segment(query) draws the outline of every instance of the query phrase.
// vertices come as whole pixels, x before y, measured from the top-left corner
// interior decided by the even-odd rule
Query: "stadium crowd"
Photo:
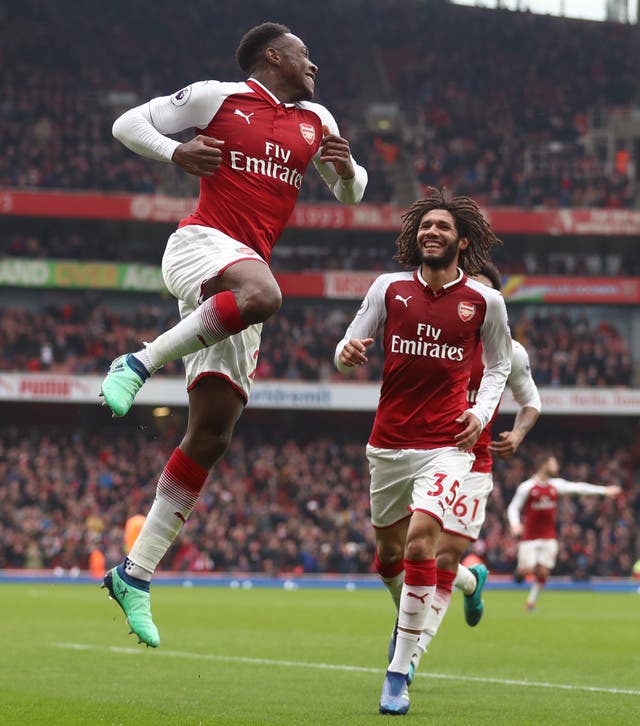
[[[159,296],[152,302],[135,302],[122,296],[103,298],[99,293],[50,291],[36,308],[0,301],[0,370],[47,371],[54,373],[103,373],[120,351],[138,348],[141,341],[151,340],[178,320],[173,300]],[[513,334],[529,351],[533,374],[539,386],[632,386],[634,375],[629,343],[604,311],[594,320],[583,314],[557,313],[541,307],[521,311],[514,305],[510,310]],[[265,323],[257,371],[258,379],[319,380],[343,380],[333,367],[333,351],[356,311],[354,302],[323,302],[292,298],[286,300],[278,314]],[[381,347],[371,347],[368,364],[354,371],[354,380],[372,381],[380,380],[383,364]],[[182,374],[180,361],[167,364],[160,373],[175,375]]]
[[[615,326],[605,316],[594,325],[584,314],[570,316],[566,311],[560,314],[538,311],[534,313],[517,315],[512,318],[513,336],[529,350],[532,369],[536,383],[541,386],[563,386],[602,387],[631,386],[633,381],[633,368],[629,346]]]
[[[141,341],[153,339],[160,332],[178,321],[176,306],[167,300],[158,299],[158,304],[137,304],[126,310],[109,307],[102,302],[99,294],[89,292],[78,295],[53,293],[39,308],[20,306],[10,302],[1,303],[2,315],[0,319],[0,370],[47,371],[54,373],[103,373],[123,346],[138,347]],[[167,374],[181,374],[181,363],[170,363],[164,368]]]
[[[446,3],[433,3],[425,13],[421,2],[413,0],[402,14],[389,2],[373,14],[374,36],[385,61],[386,70],[411,126],[404,143],[411,149],[418,181],[421,185],[441,184],[492,205],[605,207],[633,207],[636,198],[628,156],[605,160],[585,141],[592,126],[598,125],[602,110],[630,105],[637,84],[636,73],[635,29],[631,26],[556,19],[527,12],[490,11],[480,8],[464,8]],[[451,44],[451,38],[464,37],[464,44]],[[430,38],[426,52],[423,40]]]
[[[204,0],[196,0],[181,10],[180,27],[189,27],[189,33],[176,32],[175,8],[170,2],[157,2],[153,13],[120,0],[78,16],[72,3],[66,0],[54,8],[35,0],[27,0],[18,7],[7,9],[0,33],[3,55],[0,115],[0,187],[94,190],[197,196],[197,181],[168,165],[152,164],[131,154],[111,138],[111,125],[122,110],[154,96],[170,94],[189,83],[210,78],[237,82],[245,77],[233,58],[237,43],[248,28],[275,14],[271,2],[264,0],[212,6]],[[307,41],[322,73],[316,100],[330,108],[359,161],[376,172],[367,192],[370,202],[386,202],[392,194],[385,167],[369,133],[360,123],[360,132],[353,121],[361,116],[358,105],[361,70],[357,60],[361,45],[358,27],[351,22],[339,22],[345,12],[336,2],[331,12],[313,13],[301,6],[289,5],[285,18],[273,18],[289,25]],[[324,185],[311,178],[302,192],[303,199],[334,200]]]
[[[275,576],[306,573],[372,573],[374,542],[368,517],[368,479],[363,440],[347,436],[341,439],[298,426],[304,434],[275,443],[253,431],[236,436],[231,448],[209,480],[184,532],[162,563],[164,569],[192,572],[265,572]],[[88,554],[98,547],[110,565],[122,559],[124,521],[147,505],[154,495],[157,474],[171,449],[175,431],[152,432],[144,427],[125,430],[47,429],[36,427],[3,426],[0,430],[0,556],[0,568],[87,568]],[[594,436],[576,434],[564,446],[556,439],[541,441],[532,436],[513,460],[496,464],[495,486],[481,539],[474,546],[474,552],[484,558],[492,571],[507,574],[514,570],[517,542],[509,533],[505,510],[518,484],[529,476],[534,458],[551,447],[565,463],[561,474],[569,479],[620,484],[625,493],[616,501],[593,498],[562,498],[559,511],[560,554],[556,573],[576,577],[629,575],[639,543],[634,521],[640,514],[640,487],[633,475],[640,464],[640,450]]]
[[[331,2],[321,10],[290,3],[284,21],[306,40],[320,69],[317,99],[332,109],[360,162],[370,169],[366,201],[382,202],[394,200],[393,172],[402,157],[414,161],[404,176],[414,176],[419,185],[437,183],[492,204],[612,207],[630,207],[636,199],[628,162],[612,167],[582,145],[592,110],[629,106],[637,88],[633,27],[618,24],[587,23],[530,14],[461,7],[444,2],[414,3],[382,2],[368,7],[366,28],[361,21],[359,4]],[[149,163],[127,152],[111,139],[111,122],[122,108],[170,92],[205,76],[238,81],[242,77],[233,60],[235,44],[247,26],[275,13],[269,0],[214,6],[198,0],[181,9],[180,27],[189,27],[189,33],[176,32],[173,4],[156,2],[153,14],[120,0],[66,22],[73,8],[69,0],[52,6],[32,0],[7,8],[0,33],[3,55],[0,115],[0,187],[52,188],[194,195],[194,181],[167,165]],[[368,105],[380,101],[385,87],[387,99],[397,103],[406,122],[390,132],[366,121]],[[302,193],[302,199],[329,200],[323,185],[310,173]],[[370,78],[375,58],[381,58],[387,78]],[[548,153],[549,144],[562,145],[563,155]],[[465,37],[464,45],[452,45],[450,38]]]

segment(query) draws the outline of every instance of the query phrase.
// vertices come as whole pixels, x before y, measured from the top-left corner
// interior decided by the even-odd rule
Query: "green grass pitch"
[[[390,598],[384,590],[182,588],[157,585],[153,591],[153,611],[163,639],[159,650],[137,646],[134,637],[128,635],[122,612],[97,586],[77,585],[0,585],[0,724],[103,724],[181,726],[201,724],[301,724],[324,725],[377,724],[389,717],[378,716],[377,709],[393,615]],[[461,595],[455,593],[447,617],[411,688],[411,709],[405,721],[428,724],[640,724],[640,595],[544,591],[535,614],[524,611],[525,590],[485,592],[485,619],[474,629],[463,622]]]

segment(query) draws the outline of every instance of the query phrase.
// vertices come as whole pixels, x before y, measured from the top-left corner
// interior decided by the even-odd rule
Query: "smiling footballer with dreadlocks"
[[[468,248],[460,249],[459,266],[469,275],[475,275],[479,273],[483,265],[490,260],[490,251],[493,247],[501,245],[502,241],[495,236],[477,203],[471,198],[464,196],[448,196],[445,190],[430,187],[426,198],[416,201],[402,216],[403,226],[400,234],[396,240],[397,253],[394,259],[409,267],[416,267],[423,262],[423,253],[417,242],[417,236],[423,217],[432,210],[444,210],[449,212],[454,221],[456,230],[460,239],[465,238],[469,240]]]
[[[372,284],[356,316],[336,348],[334,363],[342,373],[367,363],[367,350],[379,335],[384,349],[384,368],[376,416],[366,450],[370,471],[370,512],[376,539],[375,569],[392,596],[398,618],[389,650],[389,665],[380,695],[379,712],[386,714],[405,714],[409,708],[408,686],[412,678],[412,659],[437,590],[450,593],[456,573],[437,566],[436,557],[443,527],[474,460],[472,449],[495,411],[511,368],[512,347],[505,304],[500,293],[471,278],[488,261],[491,248],[499,243],[476,202],[466,197],[447,198],[443,191],[431,188],[426,199],[418,201],[402,216],[403,227],[397,241],[398,260],[414,269],[379,276]],[[468,407],[467,390],[473,363],[480,344],[484,367],[474,403]]]

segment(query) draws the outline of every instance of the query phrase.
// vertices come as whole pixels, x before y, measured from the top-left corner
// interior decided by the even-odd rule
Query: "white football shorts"
[[[164,281],[168,289],[178,300],[178,306],[181,320],[202,304],[202,288],[206,281],[223,273],[228,267],[242,260],[256,260],[267,264],[257,252],[216,229],[198,225],[187,225],[177,230],[169,237],[162,261],[162,272]],[[252,325],[235,335],[183,358],[186,373],[187,389],[191,389],[200,377],[206,375],[217,375],[227,379],[246,401],[249,395],[258,357],[262,327],[262,323]]]
[[[443,531],[457,535],[473,541],[477,540],[485,519],[487,500],[493,488],[493,479],[491,473],[476,472],[471,471],[464,479],[460,487],[454,504],[447,512],[443,525]]]
[[[371,477],[370,486],[371,520],[374,527],[381,528],[390,526],[409,516],[412,511],[427,512],[442,524],[449,509],[455,501],[460,484],[469,472],[474,460],[473,454],[459,450],[455,447],[445,447],[427,450],[407,449],[384,449],[367,445],[366,450]]]
[[[534,540],[525,540],[520,542],[518,548],[518,561],[517,566],[518,570],[527,572],[533,571],[536,565],[540,565],[552,571],[555,566],[559,547],[557,539],[536,539]]]

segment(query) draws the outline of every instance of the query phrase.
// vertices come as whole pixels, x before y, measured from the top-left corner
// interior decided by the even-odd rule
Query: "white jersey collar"
[[[458,276],[452,281],[443,285],[440,289],[445,290],[460,282],[464,274],[460,267],[456,268],[458,272]],[[417,277],[421,284],[425,287],[430,287],[428,283],[424,279],[421,273],[421,266],[417,270]]]
[[[292,107],[296,105],[295,103],[286,102],[281,102],[269,89],[256,79],[253,77],[251,77],[247,80],[250,80],[257,85],[267,94],[273,99],[275,103],[279,105],[283,105],[286,107]]]

